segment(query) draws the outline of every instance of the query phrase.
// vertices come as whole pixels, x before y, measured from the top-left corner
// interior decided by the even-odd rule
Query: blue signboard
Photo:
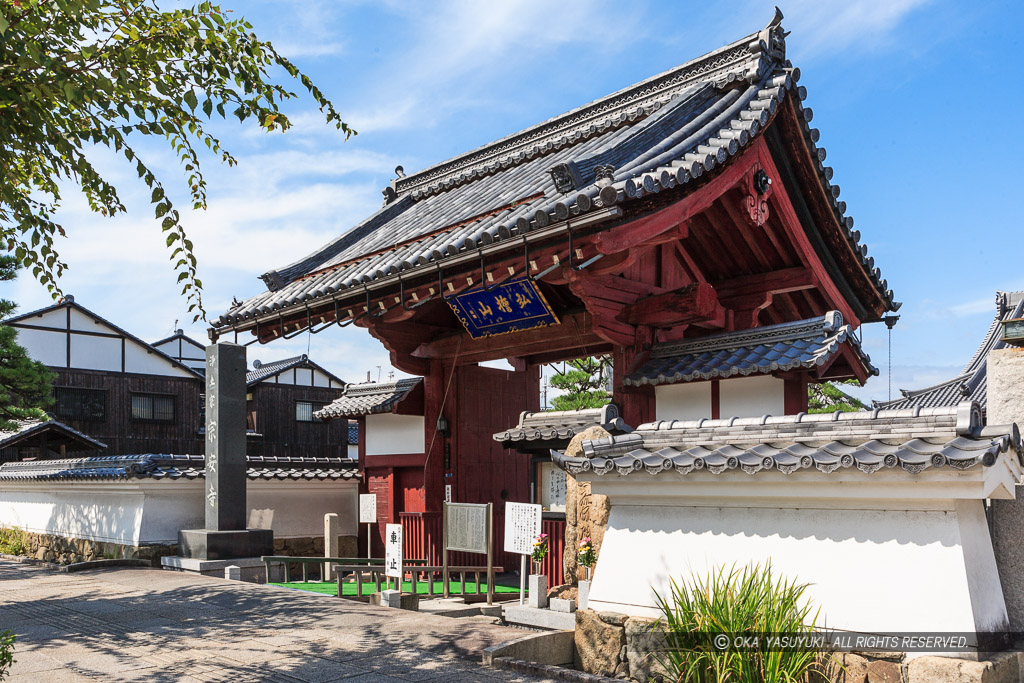
[[[477,289],[444,298],[473,338],[509,333],[559,323],[558,319],[533,280],[528,278],[521,278],[503,283],[489,290]]]

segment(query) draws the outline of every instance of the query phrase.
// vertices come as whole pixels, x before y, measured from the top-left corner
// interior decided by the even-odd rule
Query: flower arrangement
[[[549,543],[548,534],[544,533],[540,533],[535,539],[533,543],[533,549],[531,555],[533,562],[538,563],[542,562],[548,553],[549,551]]]
[[[597,556],[593,546],[592,538],[586,537],[581,540],[578,553],[578,563],[583,566],[589,569],[596,563]]]

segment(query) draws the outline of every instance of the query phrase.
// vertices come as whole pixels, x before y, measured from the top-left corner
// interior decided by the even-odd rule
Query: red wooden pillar
[[[451,437],[456,437],[459,426],[456,419],[455,402],[457,376],[452,376],[453,367],[438,360],[431,360],[429,374],[424,377],[424,416],[425,458],[423,486],[424,490],[424,504],[426,512],[440,512],[444,496],[445,452],[453,450],[448,442]],[[448,421],[448,425],[451,436],[447,438],[437,431],[437,420],[443,414]]]
[[[628,387],[623,384],[623,379],[630,374],[638,363],[643,361],[642,352],[646,357],[646,350],[641,351],[635,347],[625,347],[615,346],[613,352],[613,401],[619,406],[623,419],[628,425],[635,427],[655,419],[655,399],[653,387]]]
[[[808,379],[807,374],[802,372],[785,377],[784,382],[784,410],[787,415],[792,415],[807,411],[809,402],[808,395]]]

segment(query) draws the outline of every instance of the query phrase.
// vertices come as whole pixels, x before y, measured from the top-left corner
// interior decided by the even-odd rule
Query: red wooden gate
[[[442,526],[440,513],[403,513],[399,515],[403,530],[403,552],[405,557],[426,559],[429,565],[438,566],[442,564]],[[541,572],[547,576],[549,587],[563,583],[562,560],[564,549],[565,521],[544,519],[542,523],[542,532],[549,535],[549,552],[542,564]],[[503,567],[506,572],[519,571],[521,555],[504,552],[504,513],[494,513],[494,533],[495,565]],[[461,552],[449,552],[449,564],[467,566],[486,566],[486,555]]]

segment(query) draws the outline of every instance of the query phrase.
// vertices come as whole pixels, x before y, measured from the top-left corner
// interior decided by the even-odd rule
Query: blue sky
[[[217,134],[240,161],[230,170],[208,157],[209,209],[184,216],[196,248],[211,316],[263,288],[256,275],[305,255],[377,209],[397,164],[412,172],[610,93],[759,29],[772,18],[772,3],[736,0],[727,2],[437,1],[432,3],[222,0],[253,23],[256,31],[309,73],[359,135],[348,141],[321,120],[308,99],[293,100],[286,109],[297,126],[286,134],[267,134],[229,122],[216,123]],[[1024,289],[1024,271],[1014,243],[1020,232],[1022,138],[1017,114],[1024,109],[1019,68],[1024,11],[1019,3],[904,0],[841,2],[797,0],[783,4],[789,58],[800,68],[830,165],[869,251],[904,305],[892,339],[893,390],[919,387],[953,376],[970,357],[992,318],[995,289]],[[70,267],[61,285],[80,303],[145,339],[156,340],[179,326],[204,339],[205,325],[190,325],[158,229],[133,169],[98,149],[99,165],[120,189],[130,213],[113,219],[100,218],[70,193],[60,216],[70,236],[59,246]],[[388,376],[387,353],[365,330],[338,329],[250,349],[250,359],[270,360],[306,352],[348,381]],[[888,390],[886,330],[882,325],[864,327],[865,346],[882,373],[857,394],[884,400]],[[50,304],[47,294],[26,274],[2,293],[27,311]],[[153,143],[144,152],[172,190],[181,172],[173,155]],[[183,180],[174,196],[184,205]]]

